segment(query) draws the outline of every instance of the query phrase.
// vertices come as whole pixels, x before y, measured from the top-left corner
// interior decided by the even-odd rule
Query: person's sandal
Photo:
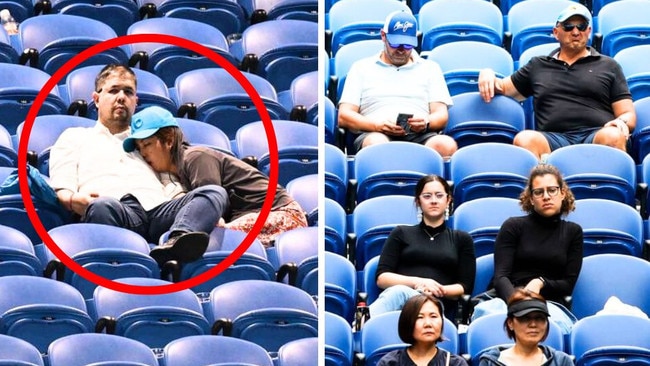
[[[195,261],[201,258],[207,249],[209,241],[209,235],[203,232],[188,232],[171,237],[163,244],[156,247],[150,251],[150,255],[161,267],[167,262],[171,260],[176,260],[180,263],[186,263]]]

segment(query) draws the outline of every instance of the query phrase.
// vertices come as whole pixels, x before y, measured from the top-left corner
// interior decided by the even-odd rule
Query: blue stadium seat
[[[279,167],[278,174],[278,183],[285,186],[288,182],[297,177],[310,174],[316,174],[318,170],[318,127],[302,122],[279,120],[272,121],[278,148]],[[268,139],[262,122],[253,122],[240,127],[236,134],[236,146],[240,158],[251,156],[256,157],[258,162],[258,169],[268,175],[270,170],[270,156],[268,150]]]
[[[336,94],[331,97],[334,102],[338,101],[342,94],[347,76],[350,68],[354,62],[367,57],[376,56],[383,50],[384,45],[382,39],[369,39],[365,40],[356,41],[352,44],[347,45],[343,45],[332,59],[333,68],[332,73],[333,80],[336,80]]]
[[[288,93],[290,94],[291,108],[286,109],[291,111],[290,115],[290,119],[296,121],[307,122],[311,124],[317,125],[318,107],[319,92],[318,81],[319,75],[318,71],[311,71],[296,77],[291,83]]]
[[[538,163],[537,157],[529,151],[520,147],[504,143],[486,142],[463,147],[452,156],[449,167],[450,177],[454,184],[453,190],[454,206],[458,208],[468,201],[479,198],[492,197],[506,197],[516,199],[526,187],[529,173]]]
[[[343,318],[326,310],[324,322],[325,334],[324,338],[325,358],[325,366],[352,366],[353,350],[353,339],[350,324]]]
[[[0,242],[0,276],[25,275],[38,276],[42,276],[42,266],[40,261],[36,255],[34,249],[33,244],[29,238],[23,233],[16,229],[9,226],[0,225],[0,238],[2,238]]]
[[[470,360],[469,364],[475,366],[479,366],[479,357],[492,347],[503,345],[511,345],[515,342],[509,338],[503,328],[503,324],[507,314],[488,314],[472,321],[467,330],[466,340],[468,356]],[[554,321],[548,321],[549,332],[547,337],[543,344],[560,351],[564,350],[564,335],[562,330]]]
[[[475,254],[477,258],[494,252],[494,241],[503,222],[508,218],[514,216],[522,216],[526,214],[520,208],[518,199],[501,197],[488,197],[484,198],[479,198],[466,202],[455,209],[451,218],[451,225],[453,229],[467,231],[474,240]]]
[[[643,44],[650,44],[650,4],[642,0],[625,0],[612,2],[602,7],[598,14],[598,35],[602,37],[601,53],[612,57],[625,48]]]
[[[210,59],[191,50],[173,45],[161,43],[135,43],[128,46],[130,58],[129,65],[134,66],[138,65],[142,69],[149,71],[159,76],[168,87],[173,87],[177,77],[185,72],[202,68],[211,68],[218,66]],[[170,35],[183,38],[200,44],[221,56],[232,65],[239,65],[236,59],[231,55],[228,43],[224,35],[216,28],[204,23],[187,19],[165,17],[140,20],[128,28],[127,34],[146,34],[153,33]]]
[[[492,279],[494,271],[494,254],[487,254],[476,258],[476,273],[475,277],[474,288],[471,295],[473,297],[482,293],[488,290],[491,286]]]
[[[345,319],[348,323],[351,322],[356,308],[356,296],[357,292],[356,277],[356,272],[354,266],[346,257],[330,252],[324,252],[325,268],[325,284],[324,286],[325,310],[330,313],[335,314]],[[349,323],[348,325],[348,331],[350,331]]]
[[[446,43],[458,41],[472,41],[485,42],[501,46],[503,41],[503,18],[500,8],[488,1],[464,0],[437,0],[426,2],[417,12],[419,30],[423,33],[421,46],[421,50],[429,50]]]
[[[45,84],[50,79],[50,75],[40,70],[28,66],[4,63],[0,63],[0,74],[4,76],[0,80],[0,110],[2,110],[3,115],[1,124],[12,134],[16,132],[17,126],[26,119],[27,114],[33,104],[34,100]],[[38,115],[65,114],[67,106],[59,93],[59,89],[56,85],[50,92],[38,112]]]
[[[242,280],[221,285],[212,290],[210,300],[210,319],[215,320],[212,330],[213,335],[225,335],[251,341],[263,347],[268,352],[276,353],[283,344],[296,339],[318,336],[318,320],[316,306],[311,296],[301,289],[281,283],[268,281],[250,280]],[[250,294],[264,294],[259,296]]]
[[[319,250],[318,231],[318,227],[307,227],[305,228],[298,228],[283,232],[275,238],[275,244],[279,266],[277,276],[278,282],[283,281],[291,285],[302,289],[313,296],[318,296],[318,254]]]
[[[338,111],[332,100],[328,97],[323,99],[324,118],[324,122],[322,124],[325,128],[325,143],[339,146],[339,140],[338,115]]]
[[[169,343],[164,349],[163,357],[160,362],[167,366],[181,366],[206,364],[215,365],[245,365],[274,366],[273,361],[267,352],[261,347],[249,341],[228,337],[218,337],[205,335],[203,336],[190,336],[177,339]]]
[[[567,184],[571,189],[576,199],[593,198],[602,198],[625,203],[633,207],[635,203],[636,177],[636,168],[634,160],[627,153],[609,146],[594,144],[576,144],[578,145],[567,146],[553,151],[548,157],[547,162],[557,167],[562,173]]]
[[[435,48],[428,53],[428,59],[432,60],[438,63],[442,70],[450,93],[453,96],[461,93],[478,91],[478,76],[480,71],[486,67],[490,68],[500,77],[509,76],[513,71],[513,58],[504,48],[489,43],[473,41],[458,41],[444,44]]]
[[[449,110],[449,117],[444,132],[455,140],[459,148],[477,143],[490,142],[498,142],[511,144],[516,134],[525,129],[525,116],[524,111],[520,103],[513,99],[505,96],[497,96],[489,103],[485,103],[478,92],[469,92],[456,95],[452,97],[453,105]]]
[[[77,290],[68,284],[41,277],[16,275],[12,276],[0,277],[0,291],[3,295],[0,299],[0,314],[2,314],[2,322],[0,326],[0,333],[22,339],[34,345],[42,355],[47,356],[47,350],[50,343],[59,338],[71,334],[92,332],[94,328],[83,298]]]
[[[261,76],[270,82],[277,91],[289,90],[292,80],[304,73],[318,70],[318,58],[319,54],[318,41],[318,24],[314,22],[301,20],[286,19],[284,20],[271,20],[249,26],[242,34],[242,39],[232,44],[230,49],[233,55],[240,63],[240,69]]]
[[[233,155],[231,143],[227,135],[220,129],[213,125],[201,121],[182,118],[176,118],[180,128],[182,129],[184,136],[191,145],[200,145],[208,147]]]
[[[318,0],[251,0],[251,7],[253,10],[250,17],[251,25],[268,20],[283,19],[291,19],[318,22]]]
[[[259,240],[255,239],[242,255],[230,266],[218,275],[192,288],[204,301],[209,297],[209,292],[214,288],[225,283],[247,279],[271,281],[275,280],[275,269],[267,257],[267,253]],[[175,276],[177,281],[190,279],[213,268],[220,263],[241,245],[247,235],[246,232],[218,227],[212,230],[207,250],[201,259],[190,263],[185,263],[180,269],[180,274]],[[168,232],[160,238],[160,244],[166,240]]]
[[[341,207],[346,206],[347,191],[349,182],[348,179],[348,167],[347,156],[336,146],[326,143],[324,147],[325,171],[324,175],[325,185],[325,197],[335,200]]]
[[[318,193],[319,187],[319,175],[314,173],[297,177],[293,179],[286,184],[286,189],[290,196],[297,202],[298,202],[305,213],[308,225],[315,227],[318,223],[318,205],[319,197]]]
[[[323,213],[324,211],[324,230],[325,250],[329,252],[335,253],[343,256],[347,256],[347,219],[345,210],[337,202],[326,197],[324,200]]]
[[[5,167],[17,167],[18,163],[18,158],[17,151],[18,145],[14,146],[14,139],[17,139],[18,137],[14,135],[14,136],[3,126],[5,125],[0,124],[0,166]]]
[[[115,38],[117,34],[109,25],[94,19],[74,15],[60,14],[50,14],[31,17],[22,22],[19,28],[19,49],[22,50],[21,63],[29,62],[30,66],[37,67],[51,75],[61,68],[64,64],[83,50],[107,40]],[[79,64],[76,68],[91,65],[103,65],[111,63],[124,64],[128,61],[128,56],[122,48],[116,47],[91,56]],[[61,78],[59,85],[66,80]]]
[[[552,30],[555,26],[557,17],[563,10],[575,2],[568,0],[527,0],[525,1],[519,1],[511,7],[507,13],[507,30],[511,35],[511,43],[505,45],[508,47],[513,60],[518,60],[523,51],[535,45],[557,41],[554,37]]]
[[[412,197],[418,180],[429,174],[436,174],[444,177],[444,164],[443,159],[438,152],[426,146],[409,142],[396,141],[388,143],[372,145],[361,149],[356,155],[354,165],[354,176],[357,181],[356,200],[361,202],[367,199],[387,195],[404,195]]]
[[[18,22],[22,22],[26,19],[35,15],[34,12],[35,4],[30,0],[2,0],[0,3],[0,9],[5,9],[9,10],[13,18]]]
[[[530,59],[536,56],[545,56],[550,54],[554,50],[559,48],[559,43],[555,42],[546,43],[535,45],[523,50],[518,60],[515,60],[515,70],[516,70],[528,63]]]
[[[71,335],[60,338],[51,343],[48,350],[49,362],[49,366],[75,366],[98,365],[141,366],[158,366],[158,362],[154,353],[151,349],[144,344],[125,337],[107,334],[88,333]]]
[[[385,241],[388,236],[394,227],[401,224],[412,225],[418,223],[417,210],[412,196],[400,195],[387,195],[368,199],[358,204],[355,209],[352,215],[352,227],[351,232],[356,233],[356,241],[350,251],[355,254],[356,270],[362,270],[368,260],[380,254]]]
[[[218,68],[209,68],[190,71],[182,74],[176,79],[175,87],[177,102],[180,108],[179,115],[198,120],[214,125],[222,130],[229,137],[231,141],[235,139],[237,129],[248,123],[261,120],[259,113],[252,101],[251,97],[246,92],[241,84],[231,75],[226,70]],[[290,115],[279,102],[275,88],[266,80],[259,76],[244,72],[244,76],[252,85],[264,103],[271,119],[287,119]]]
[[[647,314],[650,314],[650,299],[643,291],[639,291],[639,287],[650,281],[650,263],[643,259],[621,254],[600,254],[584,257],[580,273],[572,294],[571,312],[579,319],[593,315],[600,311],[611,296],[615,296],[623,303],[637,307]]]
[[[634,101],[650,96],[650,67],[646,63],[641,61],[650,58],[650,44],[641,44],[628,47],[621,50],[614,55],[614,59],[620,64],[624,74]]]
[[[149,294],[135,294],[118,291],[98,286],[94,293],[93,300],[93,314],[96,322],[95,331],[99,333],[115,334],[141,342],[151,348],[161,349],[173,340],[188,336],[199,335],[206,335],[210,333],[210,325],[205,317],[200,303],[194,292],[189,289],[162,294],[153,295]],[[170,282],[152,278],[139,278],[128,277],[120,278],[117,282],[139,286],[169,286]]]
[[[69,128],[80,127],[84,127],[89,128],[94,126],[97,122],[91,119],[82,117],[60,114],[62,115],[49,115],[36,117],[32,126],[27,146],[28,151],[34,151],[37,155],[37,168],[43,174],[49,176],[49,170],[50,150],[62,132]],[[24,128],[24,122],[21,122],[16,129],[19,143],[22,139],[22,132]]]
[[[0,364],[5,365],[28,366],[44,366],[43,360],[40,353],[36,347],[29,343],[21,339],[15,337],[4,335],[0,335]]]
[[[614,365],[650,365],[650,320],[631,315],[619,314],[603,314],[583,318],[574,325],[571,332],[571,353],[576,357],[576,365],[581,366]]]
[[[97,108],[92,99],[92,95],[95,90],[95,79],[97,75],[105,65],[91,65],[73,71],[69,73],[64,84],[60,85],[65,100],[68,105],[68,114],[75,114],[95,120],[97,119]],[[176,104],[170,96],[168,88],[162,80],[156,75],[150,72],[136,68],[133,69],[137,79],[137,88],[138,104],[136,108],[136,112],[153,105],[162,107],[175,114],[177,110]]]
[[[48,231],[49,235],[59,248],[78,264],[93,273],[109,279],[117,279],[123,277],[142,277],[159,278],[160,272],[157,264],[149,255],[149,246],[145,239],[136,233],[124,228],[100,224],[82,223],[75,223],[57,227]],[[87,299],[91,299],[97,285],[69,269],[48,249],[46,252],[44,276],[49,278],[54,276],[58,280],[71,284]]]
[[[630,137],[632,141],[632,151],[631,153],[638,165],[641,164],[650,153],[650,97],[647,97],[634,101],[634,106],[637,118],[636,126]],[[647,176],[638,178],[643,179],[647,178]],[[648,180],[644,180],[644,182],[648,182]]]
[[[281,347],[278,352],[278,357],[277,366],[309,366],[318,364],[319,357],[318,346],[318,337],[312,337],[308,338],[304,338],[288,342]]]
[[[190,0],[137,0],[141,18],[165,17],[187,19],[204,23],[216,28],[222,33],[227,36],[240,33],[245,29],[248,24],[247,18],[244,10],[240,4],[235,0],[204,0],[199,5],[196,1]]]
[[[363,40],[373,39],[380,40],[380,31],[384,24],[386,18],[391,12],[402,10],[410,13],[411,11],[407,4],[400,1],[388,0],[357,0],[355,1],[338,1],[333,4],[329,12],[329,29],[332,33],[331,38],[331,53],[332,57],[336,57],[337,53],[342,46]]]
[[[362,279],[359,290],[366,293],[366,301],[368,305],[375,301],[383,290],[379,288],[376,282],[376,274],[377,268],[379,261],[380,255],[378,254],[372,258],[368,260],[363,268],[362,275]]]
[[[6,32],[3,27],[0,31],[0,63],[17,63],[19,58],[17,51],[13,48],[10,36]],[[8,2],[0,1],[0,7],[4,9],[3,5]]]
[[[137,4],[132,0],[110,0],[96,1],[86,0],[82,1],[72,0],[35,0],[35,3],[42,3],[42,6],[47,8],[47,13],[58,14],[63,14],[80,16],[97,20],[107,24],[113,29],[118,36],[125,35],[127,30],[130,25],[139,20],[139,10]]]
[[[401,311],[393,311],[387,313],[381,314],[372,318],[365,323],[361,332],[361,351],[365,356],[365,365],[370,366],[375,366],[381,357],[393,350],[404,348],[409,345],[405,343],[399,338],[398,331],[398,321]],[[456,327],[453,322],[448,319],[444,318],[444,324],[443,335],[447,340],[438,343],[437,346],[455,355],[458,351],[458,332]]]

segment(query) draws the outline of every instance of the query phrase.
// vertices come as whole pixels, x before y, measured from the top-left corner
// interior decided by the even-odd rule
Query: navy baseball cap
[[[385,32],[388,43],[395,45],[400,44],[406,44],[415,47],[418,45],[417,32],[417,23],[415,17],[410,13],[402,10],[390,13],[387,17],[384,24],[383,31]]]
[[[152,106],[144,109],[132,116],[131,125],[131,135],[123,141],[123,149],[127,152],[131,152],[135,150],[135,146],[136,140],[144,139],[152,136],[161,128],[170,126],[179,127],[178,123],[172,114],[165,109],[157,106]]]

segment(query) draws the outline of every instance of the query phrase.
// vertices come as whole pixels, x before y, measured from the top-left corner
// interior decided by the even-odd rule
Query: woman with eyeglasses
[[[419,224],[410,226],[404,225],[397,226],[388,237],[381,252],[376,274],[377,285],[384,290],[375,301],[369,305],[370,316],[393,310],[400,310],[406,301],[413,296],[422,293],[431,295],[442,300],[446,310],[445,316],[454,322],[459,297],[465,294],[470,294],[473,290],[476,265],[473,240],[469,234],[463,231],[453,230],[446,225],[446,218],[449,207],[452,202],[451,188],[445,179],[436,175],[427,175],[419,180],[416,185],[414,201],[416,207],[421,213],[422,220]]]
[[[545,299],[537,293],[517,287],[508,301],[507,315],[503,326],[509,338],[514,340],[515,344],[511,346],[497,346],[489,350],[480,356],[479,366],[520,366],[524,365],[565,366],[574,366],[570,356],[563,352],[541,344],[547,338],[549,331],[549,311]]]
[[[552,317],[559,316],[564,313],[565,297],[571,295],[582,265],[583,251],[583,229],[576,223],[564,220],[563,216],[574,210],[575,198],[556,167],[548,164],[538,164],[530,173],[527,185],[519,198],[522,209],[528,215],[508,218],[502,225],[495,241],[493,286],[497,297],[506,302],[514,292],[516,287],[522,287],[534,293],[540,294],[548,300],[555,302],[552,306]],[[561,325],[567,330],[567,321],[562,321]]]

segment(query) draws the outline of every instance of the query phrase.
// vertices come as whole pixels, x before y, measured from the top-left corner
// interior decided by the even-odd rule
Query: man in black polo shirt
[[[620,65],[614,60],[587,46],[591,31],[591,14],[587,8],[577,3],[564,9],[558,18],[553,33],[561,46],[547,56],[536,57],[509,77],[498,79],[491,69],[482,70],[479,76],[479,90],[484,100],[488,103],[496,92],[521,100],[533,95],[536,126],[534,130],[525,130],[516,135],[514,144],[530,150],[539,157],[563,146],[581,143],[593,143],[607,145],[626,151],[627,139],[637,123],[631,95]]]

